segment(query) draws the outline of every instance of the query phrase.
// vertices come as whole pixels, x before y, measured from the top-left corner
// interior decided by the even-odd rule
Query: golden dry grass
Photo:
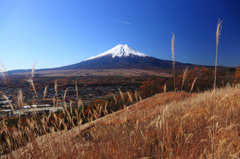
[[[139,158],[143,157],[158,158],[239,158],[240,156],[240,99],[240,88],[231,88],[231,87],[197,94],[193,94],[190,98],[188,93],[171,92],[158,94],[153,97],[146,99],[124,109],[106,116],[90,123],[82,125],[68,131],[61,131],[48,134],[37,138],[33,138],[32,142],[3,158]]]

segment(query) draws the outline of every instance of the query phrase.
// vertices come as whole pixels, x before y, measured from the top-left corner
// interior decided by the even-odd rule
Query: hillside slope
[[[189,98],[189,94],[185,93],[173,92],[158,94],[150,98],[141,101],[124,109],[106,116],[90,123],[82,125],[69,131],[63,131],[46,135],[38,138],[31,143],[26,147],[22,148],[10,154],[8,157],[13,158],[37,158],[41,156],[43,158],[65,158],[69,157],[76,158],[137,158],[145,157],[158,158],[175,158],[179,157],[186,158],[235,158],[239,157],[240,138],[240,128],[239,124],[240,120],[240,88],[225,88],[215,91],[209,91],[193,95]]]

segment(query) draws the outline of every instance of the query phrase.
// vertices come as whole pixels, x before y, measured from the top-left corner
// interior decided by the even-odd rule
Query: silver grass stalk
[[[67,87],[64,94],[64,98],[63,99],[65,103],[65,101],[68,89]]]
[[[18,102],[19,112],[19,118],[21,115],[21,109],[23,109],[23,99],[22,90],[20,89],[18,94],[18,98],[16,99],[18,99],[17,104]]]
[[[35,87],[33,80],[34,74],[35,64],[33,64],[31,75],[27,80],[30,84],[31,85],[36,96],[37,97],[38,97]]]
[[[34,92],[36,96],[37,97],[38,97],[35,87],[33,80],[32,78],[30,81],[31,86],[32,85]]]
[[[55,80],[54,83],[55,93],[56,98],[57,96],[57,80]]]
[[[194,87],[196,81],[198,77],[194,77],[196,78],[194,79],[191,87],[190,93],[190,95]]]
[[[78,91],[77,80],[75,83],[76,96],[76,100],[78,100]]]
[[[184,84],[185,81],[187,76],[188,68],[187,66],[186,69],[184,71],[182,80],[182,84],[181,91],[182,91]]]
[[[125,102],[124,97],[124,95],[120,89],[118,88],[122,101]]]
[[[5,66],[1,60],[0,61],[4,71],[4,75],[6,75],[9,81],[10,79]]]
[[[135,91],[135,99],[137,103],[138,101],[138,93],[139,92]]]
[[[115,102],[116,104],[117,102],[116,98],[114,94],[112,94]]]
[[[43,101],[45,101],[45,97],[46,97],[48,85],[47,85],[44,90]]]
[[[164,93],[166,93],[167,89],[166,83],[164,86]]]
[[[7,81],[7,79],[4,72],[3,72],[1,68],[0,67],[0,71],[2,76],[5,81],[6,83]]]
[[[217,70],[217,59],[218,49],[219,41],[221,33],[222,27],[222,22],[224,22],[219,19],[218,21],[216,33],[216,52],[215,67],[215,71],[214,86],[214,91],[216,88],[216,82],[217,76],[216,78]]]
[[[129,99],[133,105],[133,100],[131,94],[128,92],[127,92]]]
[[[219,18],[218,20],[216,34],[216,52],[215,67],[215,71],[214,86],[214,91],[216,90],[216,86],[217,72],[217,59],[218,49],[219,41],[221,33],[222,28],[222,24],[223,20],[222,22]],[[213,140],[212,141],[212,158],[214,158],[214,146],[215,148],[214,139],[214,131],[213,129],[212,136]],[[215,106],[216,104],[216,94],[215,96]]]
[[[82,101],[80,97],[77,102],[78,110],[79,112],[80,109],[81,104],[82,106]]]
[[[32,69],[31,75],[32,79],[34,76],[35,64],[34,62]]]
[[[172,32],[171,46],[172,54],[173,68],[173,73],[174,87],[174,91],[176,87],[175,86],[175,73],[174,69],[175,71],[175,66],[174,53],[175,37],[175,36]]]
[[[53,100],[53,104],[55,108],[56,105],[56,99],[54,95]]]

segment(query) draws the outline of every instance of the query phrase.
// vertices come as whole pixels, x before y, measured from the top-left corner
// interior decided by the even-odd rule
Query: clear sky
[[[216,29],[218,18],[223,19],[222,30],[219,45],[218,65],[235,66],[240,65],[240,0],[130,0],[0,0],[0,57],[8,70],[19,69],[31,69],[34,62],[36,62],[36,68],[52,68],[77,63],[92,56],[95,56],[106,51],[119,44],[126,44],[143,53],[157,58],[171,60],[171,41],[172,31],[175,35],[175,60],[180,62],[207,65],[214,65],[215,57],[215,47]]]

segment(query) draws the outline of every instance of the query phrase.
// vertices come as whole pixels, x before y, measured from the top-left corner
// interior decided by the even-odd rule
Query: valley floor
[[[150,70],[136,69],[78,69],[76,70],[56,70],[52,71],[52,70],[39,71],[35,72],[43,76],[50,77],[57,77],[76,76],[133,76],[156,76],[165,77],[169,77],[173,76],[169,73],[164,73],[169,71]],[[14,73],[14,75],[27,75],[27,73]]]

